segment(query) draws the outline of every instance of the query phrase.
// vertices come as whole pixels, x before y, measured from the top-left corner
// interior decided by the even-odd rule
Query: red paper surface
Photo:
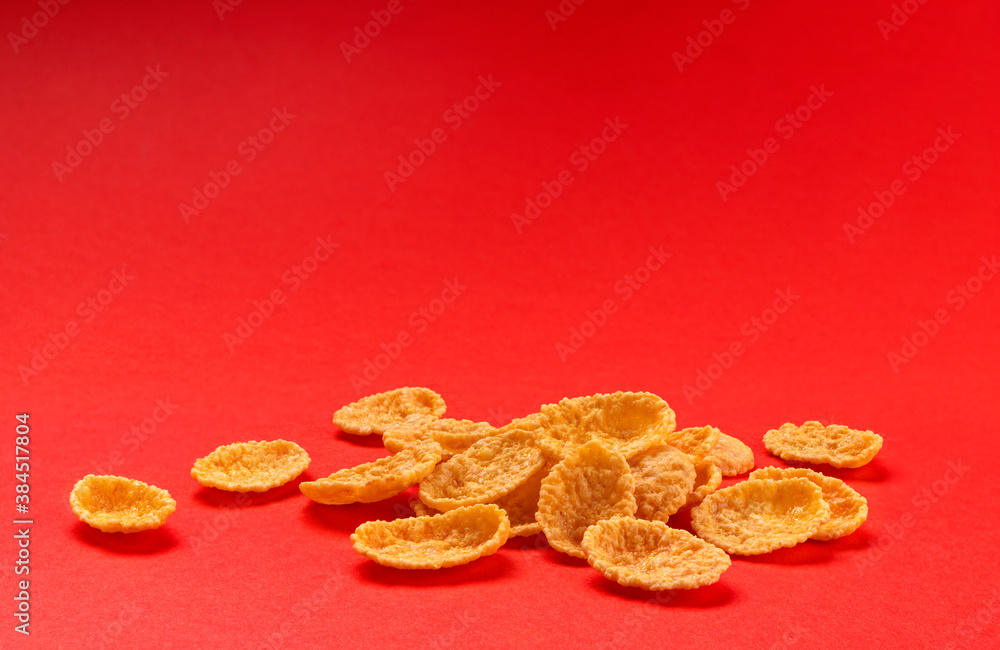
[[[997,278],[998,6],[992,2],[702,3],[299,3],[39,3],[17,0],[0,8],[3,141],[0,252],[3,271],[0,412],[7,461],[0,476],[4,523],[1,646],[233,648],[606,646],[643,647],[993,647],[1000,634],[995,548],[1000,282]],[[345,437],[329,421],[334,410],[362,395],[405,385],[429,386],[446,397],[449,416],[502,423],[560,398],[622,389],[655,391],[673,405],[681,427],[710,423],[750,444],[759,466],[782,463],[765,452],[760,438],[768,428],[813,419],[875,430],[886,438],[883,451],[865,469],[834,471],[869,499],[870,519],[854,536],[735,561],[717,585],[668,597],[624,589],[530,537],[465,567],[426,573],[382,569],[353,552],[348,535],[364,520],[401,516],[413,490],[385,503],[330,508],[310,503],[292,486],[246,500],[199,486],[188,474],[194,459],[235,440],[286,438],[302,444],[314,458],[307,479],[385,455],[378,440]],[[78,521],[68,508],[68,493],[81,476],[108,471],[169,489],[178,508],[161,530],[132,536],[101,534]],[[30,413],[30,575],[16,575],[14,448],[18,413]],[[30,578],[30,638],[14,632],[18,579]]]

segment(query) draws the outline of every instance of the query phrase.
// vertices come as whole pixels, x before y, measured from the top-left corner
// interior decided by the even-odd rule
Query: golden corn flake
[[[767,553],[782,547],[791,547],[812,537],[831,516],[830,506],[823,500],[821,488],[804,477],[779,480],[763,479],[748,480],[710,494],[697,506],[691,510],[691,525],[697,535],[731,554],[752,555]]]
[[[365,397],[338,410],[333,417],[333,423],[346,433],[361,435],[384,432],[386,428],[399,423],[409,416],[419,414],[440,417],[446,412],[446,406],[444,400],[438,393],[426,388],[405,387]]]
[[[709,426],[693,427],[671,432],[667,435],[665,443],[675,447],[692,457],[696,462],[705,459],[718,443],[721,433],[717,428]]]
[[[660,521],[648,521],[622,517],[616,517],[598,522],[587,529],[582,542],[588,563],[607,578],[624,586],[637,587],[648,590],[691,589],[715,583],[732,562],[724,551],[686,531],[672,528]]]
[[[753,469],[754,465],[753,451],[744,443],[736,438],[720,432],[719,440],[706,458],[714,463],[719,469],[723,476],[735,476],[746,473]]]
[[[753,471],[748,479],[783,479],[799,477],[808,479],[821,488],[823,498],[831,508],[831,518],[819,527],[811,539],[823,541],[834,539],[848,535],[858,529],[867,518],[868,511],[867,500],[843,481],[806,468],[789,468],[767,467]]]
[[[705,460],[699,461],[694,464],[696,474],[693,489],[687,496],[686,503],[690,505],[698,504],[707,496],[715,492],[720,486],[722,482],[722,474],[718,467],[710,460]]]
[[[555,447],[560,459],[568,457],[576,448],[594,439],[601,441],[605,446],[629,458],[657,444],[662,444],[675,427],[675,414],[664,400],[650,393],[619,392],[615,393],[563,399],[558,404],[542,405],[540,419],[532,416],[528,418]]]
[[[201,485],[235,492],[262,492],[286,484],[300,475],[310,464],[310,456],[297,443],[281,440],[269,441],[250,441],[221,446],[208,455],[195,461],[191,474]]]
[[[456,454],[464,452],[474,443],[485,437],[496,434],[497,430],[488,423],[434,417],[429,415],[417,414],[408,417],[402,422],[389,426],[382,435],[383,443],[387,450],[397,452],[416,440],[432,439],[442,447],[442,460],[446,460]]]
[[[549,543],[555,550],[580,558],[585,557],[581,543],[586,529],[599,521],[617,516],[633,517],[637,508],[634,492],[634,481],[630,467],[621,453],[607,449],[596,439],[576,449],[570,457],[557,464],[542,482],[536,518]]]
[[[783,424],[779,429],[768,431],[763,438],[766,449],[771,453],[787,461],[801,461],[820,464],[828,464],[838,468],[858,468],[870,462],[882,447],[883,441],[882,437],[870,431],[855,430],[841,425],[824,426],[816,421],[807,421],[800,427],[790,423]]]
[[[676,448],[668,445],[658,445],[628,460],[635,483],[635,497],[637,504],[636,518],[667,522],[669,517],[685,505],[688,496],[694,488],[696,474],[695,467],[690,457]]]
[[[546,477],[551,470],[551,465],[546,463],[543,467],[534,473],[527,481],[496,501],[495,503],[505,511],[510,521],[511,529],[510,537],[532,536],[541,532],[541,528],[535,517],[537,510],[542,480]]]
[[[75,484],[70,496],[72,511],[85,523],[104,532],[115,532],[130,533],[159,528],[176,508],[176,503],[166,490],[138,481],[118,476],[98,475],[87,475]]]
[[[392,521],[372,521],[361,524],[350,537],[357,552],[382,565],[402,569],[437,569],[465,564],[479,558],[495,553],[508,539],[510,527],[506,514],[498,506],[481,504],[456,509],[440,515],[405,518]]]
[[[410,501],[409,506],[414,512],[416,516],[432,516],[440,514],[441,512],[427,506],[420,501],[416,499]]]
[[[429,506],[442,512],[469,505],[491,503],[506,495],[527,481],[544,463],[543,453],[535,446],[533,434],[523,431],[513,430],[505,433],[487,437],[476,442],[465,451],[438,465],[433,472],[420,482],[419,499]]]
[[[301,492],[317,503],[333,505],[376,502],[392,497],[420,481],[431,473],[441,457],[440,445],[432,441],[420,441],[396,454],[368,463],[338,471],[325,478],[298,484]]]

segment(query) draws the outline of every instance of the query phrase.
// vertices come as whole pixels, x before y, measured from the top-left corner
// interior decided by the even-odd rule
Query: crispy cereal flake
[[[496,501],[495,503],[505,511],[510,521],[511,527],[510,537],[530,536],[541,532],[541,528],[534,517],[537,511],[541,485],[542,481],[551,470],[551,465],[546,463],[543,467],[534,473],[527,481]]]
[[[427,506],[417,499],[415,499],[410,501],[409,506],[414,512],[415,516],[432,516],[440,514],[441,512]]]
[[[820,464],[828,464],[838,468],[858,468],[870,462],[882,447],[883,441],[882,437],[870,431],[854,430],[842,425],[834,425],[824,426],[816,421],[807,421],[801,427],[788,422],[775,430],[769,430],[764,436],[764,445],[769,452],[787,461],[801,461]]]
[[[686,502],[689,505],[699,504],[706,496],[713,493],[718,489],[722,482],[722,474],[718,467],[710,460],[706,459],[695,463],[695,467],[696,475],[692,491],[687,495]]]
[[[799,477],[808,479],[821,488],[823,498],[831,508],[831,518],[820,527],[811,539],[825,541],[834,539],[848,535],[858,529],[867,519],[868,511],[867,500],[843,481],[806,468],[789,468],[767,467],[753,471],[748,479],[782,479]]]
[[[441,447],[433,441],[420,441],[396,454],[368,463],[338,471],[325,478],[298,484],[301,492],[317,503],[332,505],[355,503],[371,503],[392,497],[418,482],[431,473],[441,457]]]
[[[587,529],[582,542],[588,563],[607,578],[624,586],[637,587],[648,590],[691,589],[715,583],[731,564],[730,558],[723,550],[683,530],[675,529],[660,521],[649,521],[623,517],[616,517],[595,523]]]
[[[709,426],[703,427],[693,427],[671,432],[666,438],[665,443],[676,447],[692,457],[695,461],[699,461],[707,457],[716,446],[722,433],[717,428]]]
[[[262,492],[286,484],[300,475],[310,464],[310,456],[296,443],[283,440],[239,442],[219,447],[208,455],[195,461],[191,474],[201,485],[228,491],[245,492]]]
[[[731,554],[752,555],[767,553],[782,547],[791,547],[812,537],[830,517],[830,507],[823,499],[820,487],[805,478],[790,478],[781,480],[763,479],[748,480],[710,494],[697,506],[691,510],[691,525],[698,536]]]
[[[104,532],[115,532],[130,533],[159,528],[175,509],[176,503],[166,490],[138,481],[118,476],[100,475],[87,475],[75,484],[70,496],[70,502],[74,513],[85,523]]]
[[[696,473],[695,467],[690,457],[676,448],[668,445],[658,445],[628,460],[635,483],[635,496],[637,504],[636,518],[661,521],[665,522],[687,502],[687,498],[694,488]]]
[[[461,454],[457,454],[435,468],[432,473],[420,482],[419,499],[436,510],[447,511],[464,506],[494,502],[524,483],[544,465],[543,453],[535,446],[534,436],[529,432],[513,430],[505,433],[488,437],[478,441]]]
[[[365,397],[338,410],[333,417],[333,423],[346,433],[361,435],[384,432],[386,428],[399,423],[409,416],[419,414],[440,417],[446,412],[445,400],[437,393],[427,388],[405,387]]]
[[[634,492],[634,479],[628,463],[620,452],[609,450],[597,439],[578,448],[570,457],[557,464],[542,482],[536,518],[552,548],[575,557],[585,557],[581,543],[586,529],[599,521],[617,516],[633,517],[637,508]]]
[[[403,421],[387,427],[382,436],[384,446],[390,451],[397,452],[417,440],[432,439],[442,446],[442,460],[446,460],[455,455],[463,452],[480,439],[499,432],[488,423],[437,417],[423,414],[416,414],[407,417]]]
[[[402,569],[437,569],[464,564],[496,552],[508,539],[510,527],[506,514],[498,506],[481,504],[456,509],[440,515],[405,518],[389,521],[372,521],[361,524],[350,537],[357,552],[382,565]]]
[[[714,463],[719,469],[723,476],[735,476],[746,473],[753,469],[754,465],[753,451],[744,443],[736,438],[720,432],[719,440],[706,458]]]

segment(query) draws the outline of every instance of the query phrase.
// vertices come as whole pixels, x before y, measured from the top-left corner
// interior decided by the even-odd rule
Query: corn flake
[[[527,481],[496,501],[495,503],[505,511],[510,521],[511,527],[510,537],[530,536],[541,532],[541,528],[535,517],[537,510],[542,480],[546,477],[551,470],[552,465],[546,463],[543,467],[534,473]]]
[[[459,507],[496,501],[527,481],[544,463],[543,453],[535,446],[534,437],[530,432],[514,430],[479,440],[462,453],[458,454],[436,467],[433,472],[420,482],[419,499],[430,507],[443,511],[448,511]]]
[[[392,521],[372,521],[361,524],[351,536],[354,550],[381,565],[402,569],[437,569],[465,564],[479,558],[495,553],[508,539],[510,528],[509,520],[503,510],[494,504],[485,505],[481,504],[459,508],[443,514],[399,519]]]
[[[694,464],[696,474],[693,489],[687,496],[686,503],[690,505],[698,504],[707,496],[715,492],[720,486],[722,482],[722,474],[718,467],[710,460],[705,460],[699,461]]]
[[[870,431],[855,430],[841,425],[824,426],[816,421],[807,421],[801,427],[787,422],[776,430],[769,430],[763,437],[765,448],[771,453],[787,461],[800,461],[821,464],[829,464],[837,468],[858,468],[870,462],[882,447],[883,441],[882,437]]]
[[[361,435],[384,432],[388,427],[399,423],[409,416],[419,414],[440,417],[446,412],[445,400],[437,393],[427,388],[405,387],[365,397],[338,410],[333,417],[333,423],[346,433]]]
[[[290,482],[300,475],[310,464],[310,456],[296,443],[283,440],[242,442],[218,447],[208,455],[195,461],[190,474],[202,485],[228,491],[245,492],[263,492]]]
[[[85,523],[104,532],[132,533],[159,528],[176,508],[176,502],[166,490],[138,481],[118,476],[100,475],[87,475],[75,484],[70,496],[72,511]]]
[[[616,517],[598,522],[587,529],[582,541],[588,563],[607,578],[624,586],[641,588],[648,590],[691,589],[715,583],[731,564],[730,558],[723,550],[683,530],[675,529],[660,521],[648,521],[622,517]]]
[[[570,457],[557,464],[542,482],[536,518],[549,543],[555,550],[580,558],[585,557],[581,543],[586,529],[599,521],[617,516],[633,516],[637,508],[634,492],[634,481],[630,467],[622,454],[608,449],[596,439],[578,448]]]
[[[376,502],[392,497],[420,481],[431,473],[441,457],[440,445],[432,441],[420,441],[396,454],[368,463],[338,471],[325,478],[298,484],[301,492],[317,503],[333,505]]]
[[[702,502],[691,510],[691,526],[698,536],[732,554],[753,555],[767,553],[782,547],[791,547],[812,537],[831,516],[830,506],[823,500],[821,488],[804,477],[779,480],[763,479],[748,480],[710,494]]]
[[[696,462],[705,459],[716,446],[722,433],[717,428],[709,426],[693,427],[671,432],[667,435],[665,443],[676,447],[693,458]]]
[[[720,432],[719,440],[714,448],[709,453],[706,458],[714,463],[719,469],[723,476],[736,476],[753,470],[754,464],[753,450],[739,439]]]
[[[485,437],[496,434],[497,430],[488,423],[437,417],[421,414],[408,416],[401,422],[387,427],[382,436],[384,446],[390,451],[397,452],[417,440],[432,439],[442,447],[442,460],[445,460],[468,449],[472,444]]]
[[[696,473],[695,467],[690,457],[676,448],[668,445],[657,445],[628,460],[635,483],[635,497],[637,504],[636,517],[640,519],[666,521],[673,514],[685,505],[688,496],[694,488]]]
[[[866,521],[868,512],[867,500],[843,481],[806,468],[789,468],[767,467],[753,471],[748,479],[782,479],[799,477],[808,479],[821,488],[823,498],[831,508],[831,518],[819,527],[811,539],[825,541],[834,539],[848,535],[858,529]]]

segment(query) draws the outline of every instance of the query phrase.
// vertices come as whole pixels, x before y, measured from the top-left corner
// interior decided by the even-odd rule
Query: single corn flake
[[[723,476],[731,477],[746,473],[753,469],[754,465],[753,450],[739,439],[720,432],[719,440],[716,445],[709,453],[706,458],[714,463],[719,469]]]
[[[75,484],[70,496],[72,511],[85,523],[104,532],[115,532],[130,533],[159,528],[176,508],[176,503],[167,490],[119,476],[101,475],[87,475]]]
[[[464,506],[494,502],[524,483],[545,464],[543,454],[535,445],[533,434],[523,431],[513,430],[505,433],[488,437],[476,442],[465,451],[452,457],[434,468],[433,472],[421,481],[418,495],[421,501],[431,507],[441,511],[447,511]]]
[[[717,428],[709,426],[702,427],[691,427],[669,433],[666,438],[665,443],[676,447],[693,458],[696,462],[706,458],[718,443],[721,433]]]
[[[635,497],[637,504],[636,518],[647,520],[656,520],[665,522],[685,504],[688,496],[694,488],[696,475],[695,467],[690,457],[676,448],[668,445],[658,445],[628,460],[635,483]]]
[[[368,463],[338,471],[325,478],[299,484],[300,491],[315,502],[328,505],[338,505],[354,503],[371,503],[392,497],[420,481],[431,473],[441,457],[440,445],[432,441],[420,441],[396,454]]]
[[[371,521],[361,524],[351,536],[354,550],[381,565],[402,569],[437,569],[465,564],[479,558],[495,553],[508,539],[510,528],[509,520],[503,510],[492,504],[481,504],[456,509],[440,515],[405,518],[392,521]]]
[[[625,586],[657,591],[671,589],[692,589],[715,583],[731,564],[731,559],[723,550],[683,530],[675,529],[660,521],[649,521],[623,517],[616,517],[598,522],[587,529],[582,542],[588,563],[608,579]]]
[[[687,505],[694,505],[699,503],[707,496],[715,492],[721,485],[723,476],[718,467],[710,460],[705,460],[699,461],[694,464],[696,474],[693,488],[686,498]]]
[[[535,535],[541,532],[541,528],[535,517],[537,510],[542,480],[551,472],[552,464],[546,463],[543,467],[534,473],[527,481],[496,501],[495,503],[505,511],[510,521],[511,527],[510,537],[519,537]]]
[[[427,388],[405,387],[368,396],[341,408],[333,415],[333,423],[346,433],[361,435],[376,433],[381,434],[390,426],[398,424],[411,415],[418,414],[440,417],[446,412],[446,405],[441,395]]]
[[[442,460],[446,460],[455,455],[463,452],[480,439],[496,434],[497,430],[488,423],[437,417],[423,414],[417,414],[407,417],[401,422],[388,426],[382,435],[383,444],[389,451],[397,452],[417,440],[432,439],[442,447]]]
[[[809,480],[821,488],[823,498],[831,508],[831,518],[823,524],[811,538],[812,540],[827,541],[849,535],[860,527],[867,520],[868,511],[867,500],[843,481],[806,468],[789,468],[767,467],[753,471],[748,479],[781,479],[801,477]]]
[[[540,414],[526,418],[528,424],[549,442],[560,460],[569,456],[577,448],[595,438],[608,448],[630,458],[655,445],[662,444],[675,427],[675,414],[666,402],[654,394],[643,392],[619,392],[611,394],[599,394],[583,397],[565,398],[556,404],[542,405]]]
[[[769,452],[787,461],[799,461],[820,464],[829,464],[837,468],[858,468],[870,462],[882,447],[883,441],[882,437],[870,431],[855,430],[842,425],[834,425],[824,426],[817,421],[807,421],[801,427],[788,422],[775,430],[768,430],[763,439],[765,447]]]
[[[285,484],[297,478],[310,464],[310,456],[296,443],[283,440],[242,442],[218,447],[208,455],[195,461],[190,474],[202,485],[228,491],[245,492],[263,492]]]
[[[821,488],[804,477],[779,480],[763,479],[748,480],[714,492],[691,510],[691,526],[698,536],[732,554],[753,555],[767,553],[783,547],[791,547],[812,537],[831,516],[830,506],[824,501]]]
[[[549,543],[555,550],[580,558],[585,558],[582,542],[586,529],[599,521],[617,516],[634,516],[637,508],[634,492],[634,478],[626,459],[620,452],[609,450],[599,440],[593,440],[575,450],[571,456],[557,464],[542,482],[536,518]]]

